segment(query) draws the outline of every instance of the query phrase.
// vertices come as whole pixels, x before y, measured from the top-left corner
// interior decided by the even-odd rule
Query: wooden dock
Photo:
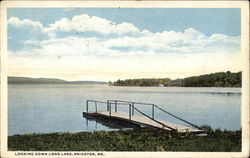
[[[111,100],[106,101],[108,102],[103,102],[91,100],[86,101],[86,112],[83,112],[83,116],[86,117],[90,116],[93,117],[101,117],[108,118],[106,119],[112,118],[112,120],[116,120],[114,119],[126,121],[130,123],[136,124],[140,126],[142,125],[165,130],[169,131],[173,131],[181,133],[198,133],[196,134],[204,133],[204,130],[193,124],[170,113],[164,110],[158,106],[153,104],[143,103],[125,101]],[[189,124],[189,126],[180,125],[161,120],[158,120],[154,118],[154,108],[157,108],[177,119]],[[150,116],[144,113],[136,107],[137,104],[150,105],[152,106],[152,115]],[[117,111],[117,106],[120,105],[127,105],[129,109],[129,113],[128,113]],[[98,104],[102,104],[107,106],[107,111],[98,111]],[[95,109],[95,111],[88,111],[89,104],[90,102],[94,103]],[[137,115],[134,115],[134,111],[136,111],[141,114],[141,116]],[[112,109],[112,105],[115,106],[115,110],[113,112]]]

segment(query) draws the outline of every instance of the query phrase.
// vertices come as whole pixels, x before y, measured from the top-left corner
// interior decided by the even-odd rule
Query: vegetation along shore
[[[183,79],[178,79],[172,80],[169,78],[158,78],[146,79],[148,78],[140,79],[133,79],[119,80],[115,82],[109,82],[110,85],[119,86],[164,86],[169,87],[167,86],[186,87],[241,87],[241,78],[242,72],[233,73],[229,71],[225,72],[220,72],[208,74],[197,76],[188,77]]]
[[[233,72],[228,71],[226,72],[220,72],[196,76],[187,77],[187,78],[171,80],[170,78],[152,78],[134,79],[118,80],[114,82],[109,81],[109,85],[116,86],[153,86],[157,87],[162,86],[170,87],[168,86],[183,87],[241,87],[242,79],[241,80],[242,72],[233,73]],[[107,82],[93,81],[67,81],[59,79],[49,78],[39,78],[17,77],[13,77],[9,76],[8,79],[8,83],[11,84],[104,84],[102,85],[108,84]]]
[[[82,132],[76,133],[62,133],[40,134],[14,135],[8,137],[8,149],[11,151],[204,151],[233,152],[237,152],[241,151],[241,131],[230,131],[212,130],[211,128],[207,128],[208,136],[197,136],[190,134],[166,133],[166,131],[158,130],[150,128],[138,128],[131,130],[107,131]]]

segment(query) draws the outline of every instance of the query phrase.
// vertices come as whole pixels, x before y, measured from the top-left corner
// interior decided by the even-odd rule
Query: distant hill
[[[36,78],[20,77],[8,77],[8,84],[107,84],[106,82],[92,81],[67,81],[59,79],[47,78]]]
[[[162,87],[163,86],[168,87],[172,86],[181,87],[241,87],[242,80],[241,78],[242,74],[241,72],[233,73],[229,71],[225,72],[220,72],[202,75],[198,76],[194,76],[181,79],[172,80],[168,78],[151,78],[137,79],[133,79],[119,80],[115,82],[109,82],[109,85],[120,86],[158,86]]]

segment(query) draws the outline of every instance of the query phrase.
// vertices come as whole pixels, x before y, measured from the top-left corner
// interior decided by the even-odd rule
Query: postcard
[[[53,1],[4,1],[1,4],[1,157],[7,158],[14,157],[56,157],[191,157],[249,157],[249,17],[248,1],[219,1],[213,2],[203,1]]]

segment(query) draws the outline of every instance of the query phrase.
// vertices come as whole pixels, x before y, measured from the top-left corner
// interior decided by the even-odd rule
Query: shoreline
[[[8,150],[13,151],[83,151],[213,151],[234,152],[241,151],[241,130],[233,131],[223,131],[219,129],[213,130],[208,127],[207,130],[207,136],[196,136],[190,133],[183,134],[177,133],[171,133],[151,128],[139,128],[122,130],[110,131],[104,131],[82,132],[71,133],[67,132],[39,134],[34,134],[16,135],[8,136]]]

